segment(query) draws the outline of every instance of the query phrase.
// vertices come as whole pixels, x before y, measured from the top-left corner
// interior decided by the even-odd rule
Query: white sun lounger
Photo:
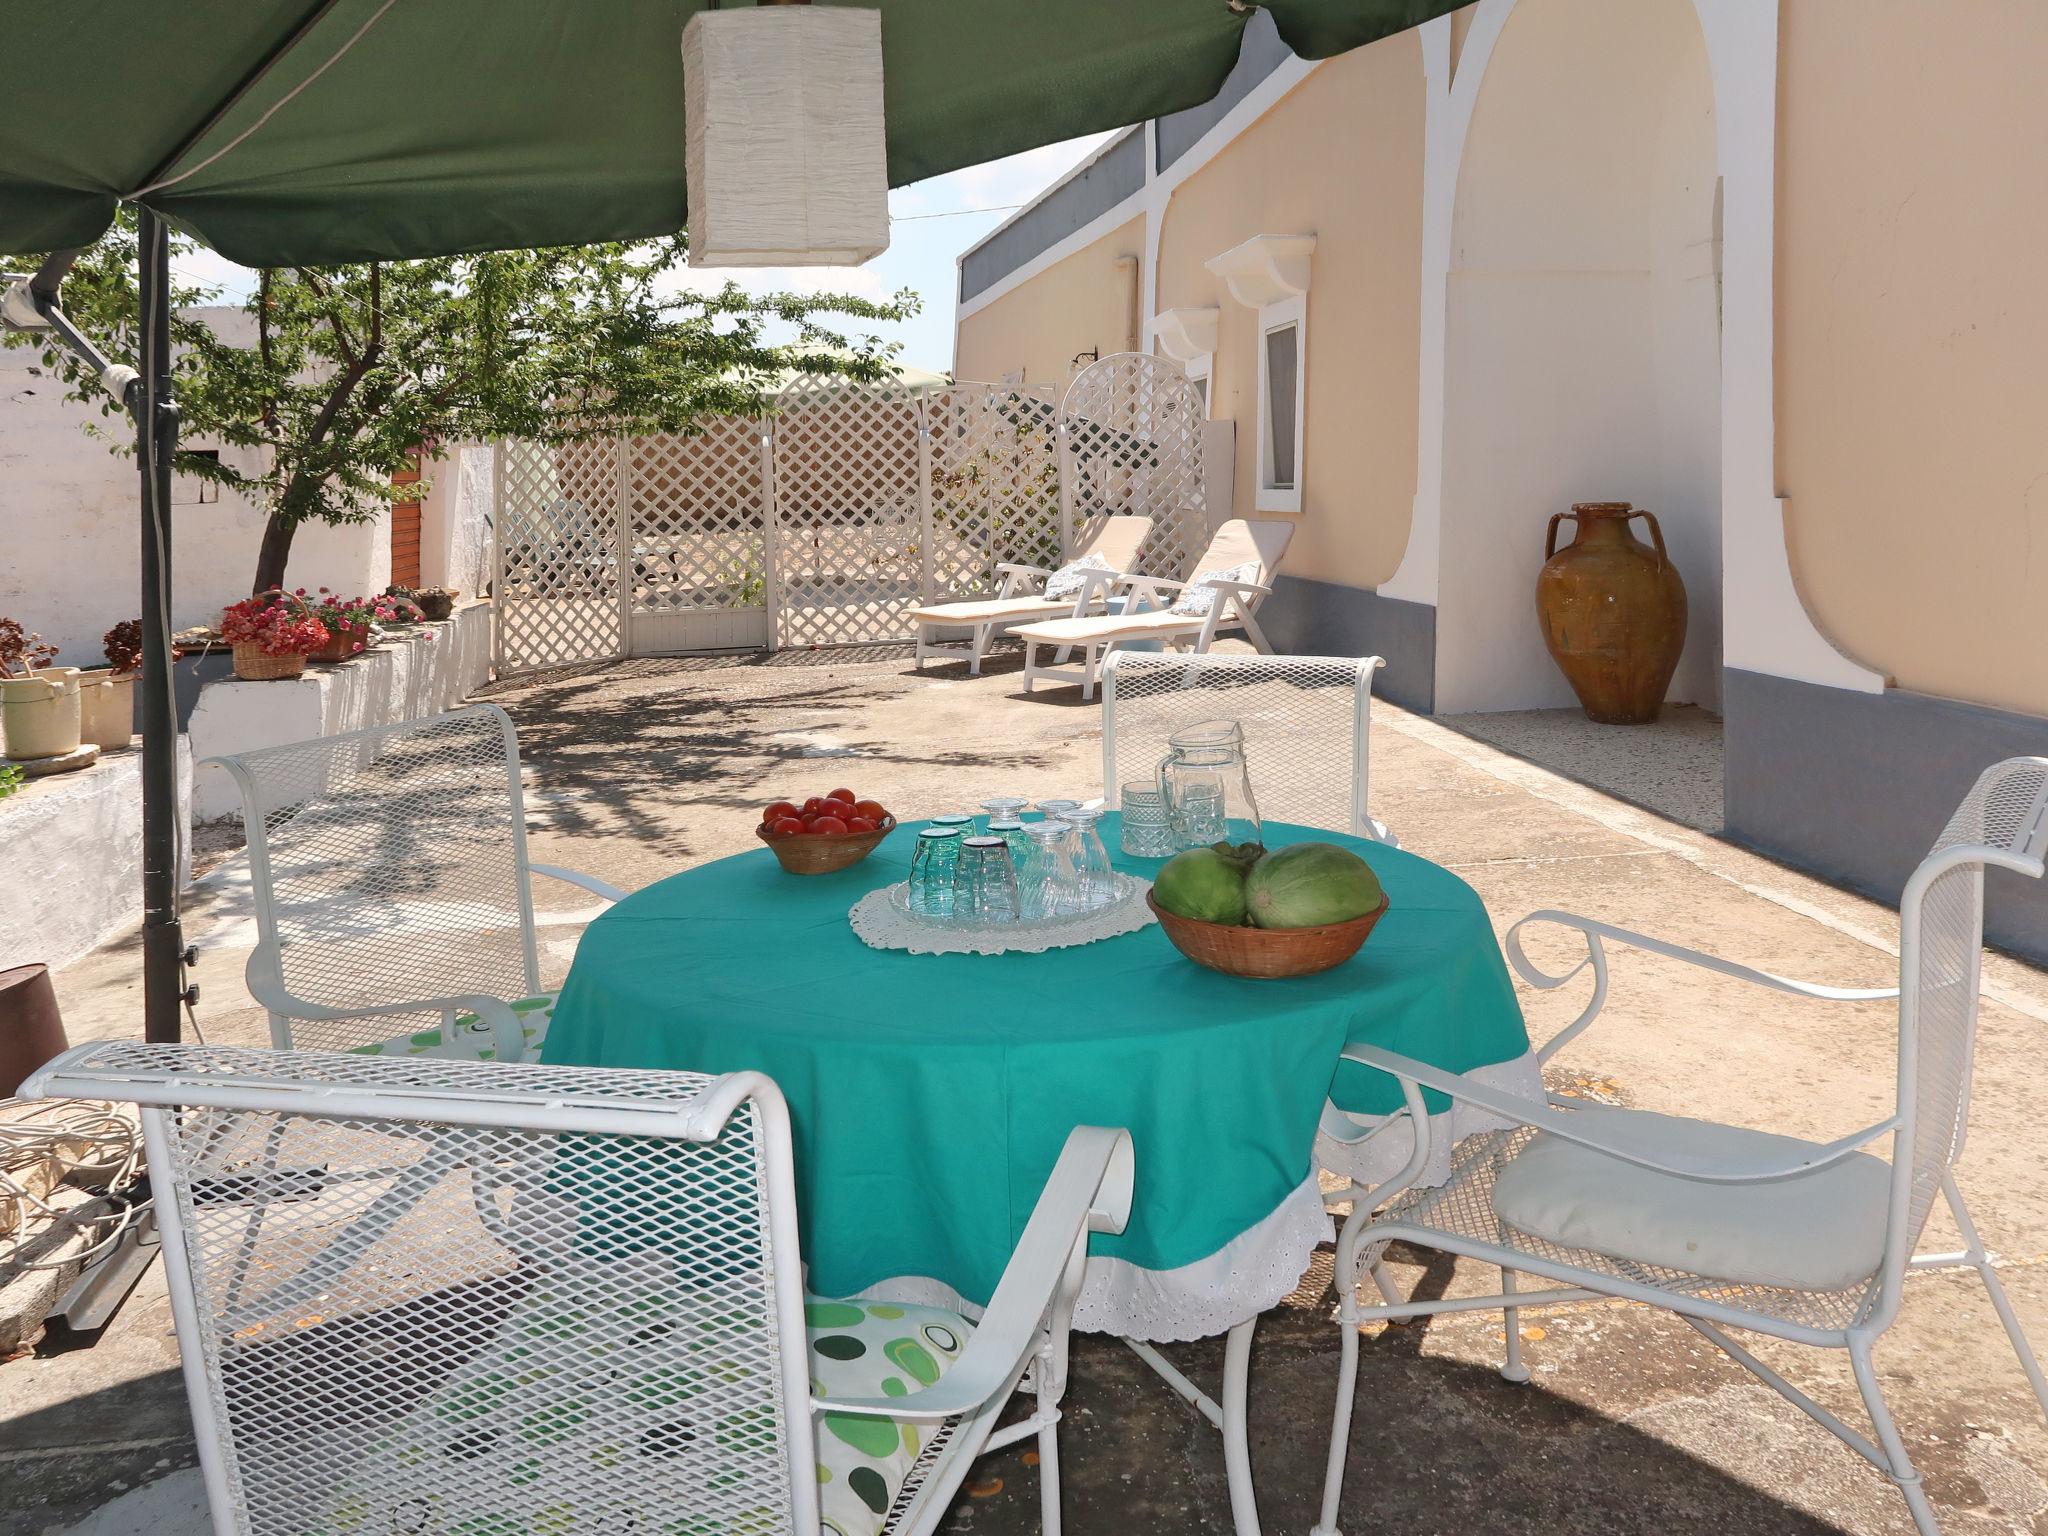
[[[967,656],[971,675],[980,675],[983,657],[997,632],[1036,619],[1082,616],[1098,603],[1113,584],[1133,569],[1138,552],[1152,529],[1152,518],[1140,515],[1109,516],[1076,557],[1099,556],[1106,568],[1085,573],[1080,592],[1072,599],[1049,599],[1042,595],[1043,584],[1053,573],[1045,568],[1006,562],[996,566],[1004,581],[996,598],[931,605],[912,611],[917,627],[917,666],[920,671],[928,656]],[[966,645],[936,643],[937,634],[947,629],[966,629],[970,636]]]
[[[1291,522],[1233,519],[1222,524],[1194,566],[1195,582],[1185,583],[1138,576],[1127,577],[1120,583],[1125,599],[1124,613],[1057,618],[1021,625],[1014,633],[1026,643],[1025,692],[1030,692],[1038,681],[1075,682],[1082,687],[1084,700],[1094,696],[1102,662],[1113,650],[1139,642],[1160,641],[1176,646],[1189,642],[1194,653],[1206,652],[1218,633],[1240,629],[1262,654],[1273,651],[1255,620],[1294,529]],[[1175,595],[1197,584],[1208,586],[1218,594],[1205,614],[1172,611]],[[1203,574],[1243,566],[1256,567],[1251,580],[1202,579]],[[1037,653],[1044,645],[1056,648],[1053,663],[1040,664]],[[1076,648],[1084,653],[1078,666],[1064,663]]]

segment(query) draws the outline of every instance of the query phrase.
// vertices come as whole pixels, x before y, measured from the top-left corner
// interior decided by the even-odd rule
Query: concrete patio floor
[[[1533,1383],[1514,1387],[1499,1378],[1500,1318],[1475,1314],[1371,1333],[1365,1343],[1342,1525],[1348,1533],[1910,1532],[1902,1500],[1861,1461],[1678,1323],[1627,1306],[1591,1304],[1523,1315]],[[633,888],[690,864],[746,849],[763,799],[851,784],[907,815],[930,814],[992,790],[1090,793],[1099,781],[1099,712],[1068,688],[1023,698],[1013,658],[998,655],[980,680],[951,665],[917,676],[903,647],[632,664],[492,690],[518,721],[530,776],[534,853]],[[1788,974],[1862,987],[1895,980],[1895,915],[1429,720],[1379,706],[1372,731],[1374,809],[1412,849],[1451,867],[1479,891],[1500,928],[1533,907],[1556,906],[1647,929]],[[1677,1113],[1727,1118],[1826,1139],[1878,1117],[1889,1093],[1896,1023],[1886,1004],[1814,1005],[1628,953],[1603,1022],[1560,1056],[1555,1084]],[[99,1341],[0,1364],[0,1536],[68,1530],[124,1492],[87,1530],[196,1533],[194,1459],[160,1272],[156,1268]],[[2048,1434],[1980,1288],[1966,1276],[1917,1276],[1877,1364],[1950,1533],[2048,1532]],[[1067,1526],[1073,1534],[1230,1530],[1219,1440],[1119,1343],[1079,1340],[1064,1443]],[[2048,1098],[2040,1072],[2048,974],[1996,955],[1988,960],[1973,1132],[1960,1180],[2032,1331],[2048,1344],[2048,1191],[2040,1145]],[[1254,1462],[1266,1530],[1304,1532],[1315,1518],[1338,1348],[1325,1267],[1261,1326],[1252,1375]],[[264,1029],[239,980],[251,933],[238,862],[229,858],[191,896],[208,1039],[261,1044]],[[139,1032],[135,946],[111,944],[57,978],[73,1040]],[[981,1462],[950,1522],[959,1532],[1024,1533],[1037,1527],[1036,1474],[1021,1446]],[[1844,1358],[1766,1341],[1757,1353],[1854,1424],[1862,1421]],[[1583,1006],[1578,986],[1522,997],[1533,1038],[1546,1039]],[[545,913],[544,966],[559,979],[585,911],[566,905]],[[1491,1278],[1413,1255],[1401,1278],[1442,1292],[1476,1288]],[[1212,1390],[1221,1366],[1218,1342],[1168,1351]]]

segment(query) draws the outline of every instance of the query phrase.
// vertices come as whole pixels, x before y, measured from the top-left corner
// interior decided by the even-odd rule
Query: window
[[[1257,510],[1293,512],[1301,510],[1301,467],[1305,394],[1305,299],[1299,296],[1261,307],[1259,319],[1258,392],[1259,409],[1259,477],[1256,500]]]

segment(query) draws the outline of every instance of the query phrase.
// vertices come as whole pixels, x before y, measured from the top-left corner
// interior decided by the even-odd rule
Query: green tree
[[[681,237],[633,245],[611,244],[315,269],[264,269],[245,305],[248,324],[219,331],[187,311],[217,299],[220,291],[179,275],[191,243],[173,246],[173,348],[182,437],[262,450],[248,472],[186,449],[177,468],[241,493],[268,514],[251,591],[282,587],[295,530],[310,520],[336,524],[372,521],[392,502],[392,477],[422,444],[512,437],[554,444],[610,433],[681,432],[706,415],[760,413],[767,389],[790,371],[880,377],[890,351],[874,335],[843,335],[843,322],[900,319],[916,310],[913,294],[882,304],[843,295],[700,293],[686,290]],[[118,360],[137,354],[136,228],[125,217],[79,259],[63,287],[66,312]],[[41,346],[43,366],[106,419],[86,426],[120,452],[134,451],[126,415],[85,366],[48,336],[0,332],[7,344]]]

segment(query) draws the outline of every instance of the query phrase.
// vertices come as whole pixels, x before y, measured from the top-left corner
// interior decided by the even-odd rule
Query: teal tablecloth
[[[584,934],[542,1052],[553,1064],[769,1073],[787,1096],[794,1126],[803,1246],[814,1292],[847,1296],[891,1277],[928,1276],[977,1304],[987,1301],[1069,1129],[1078,1124],[1128,1127],[1136,1148],[1136,1204],[1124,1234],[1098,1238],[1095,1252],[1161,1271],[1203,1260],[1277,1209],[1310,1173],[1310,1152],[1326,1095],[1357,1113],[1387,1113],[1401,1102],[1390,1078],[1337,1061],[1347,1040],[1369,1041],[1457,1072],[1509,1060],[1528,1050],[1523,1023],[1489,920],[1476,894],[1454,874],[1410,853],[1303,828],[1268,826],[1269,846],[1321,837],[1351,844],[1376,868],[1392,906],[1357,957],[1320,976],[1281,981],[1239,981],[1184,960],[1157,927],[1084,946],[1040,953],[935,956],[869,949],[849,928],[846,912],[867,891],[905,878],[915,829],[905,825],[863,863],[828,877],[787,876],[764,848],[660,880],[605,912]],[[1121,868],[1148,875],[1157,862],[1117,858]]]

